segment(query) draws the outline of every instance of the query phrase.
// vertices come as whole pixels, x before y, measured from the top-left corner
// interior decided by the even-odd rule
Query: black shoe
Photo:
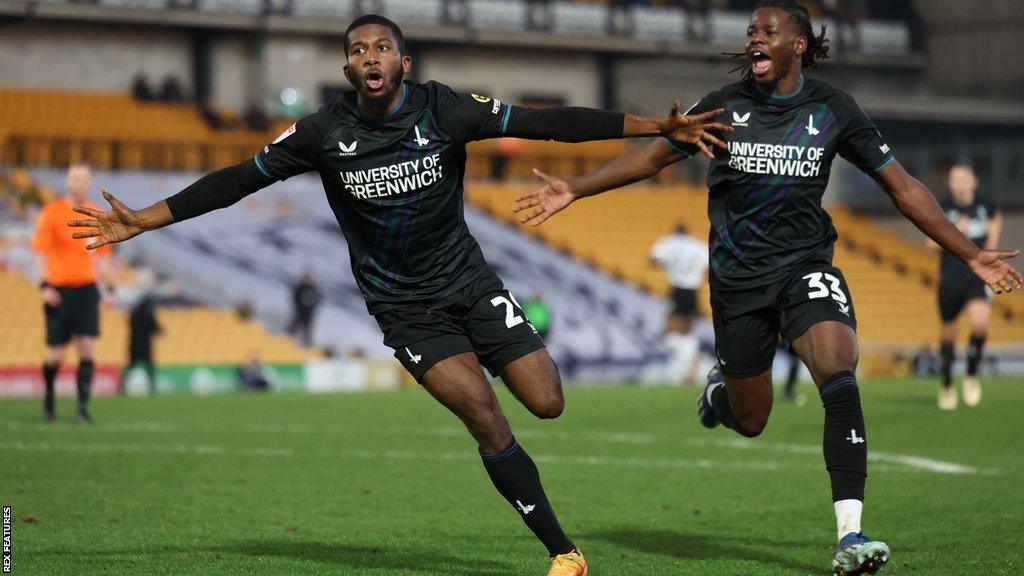
[[[77,421],[79,424],[92,425],[94,424],[94,422],[87,410],[83,408],[84,409],[79,409],[77,416]]]
[[[56,420],[56,413],[52,410],[44,410],[44,422],[49,423],[54,423]]]
[[[714,390],[726,384],[720,368],[717,364],[707,375],[707,382],[701,391],[697,401],[697,410],[700,422],[706,428],[715,428],[719,423],[717,417],[712,407],[711,396]]]

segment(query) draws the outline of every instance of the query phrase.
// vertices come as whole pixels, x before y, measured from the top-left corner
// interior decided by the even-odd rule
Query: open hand
[[[56,307],[61,303],[61,297],[59,292],[53,287],[48,285],[43,287],[41,295],[45,305],[51,307],[51,308]]]
[[[534,168],[533,173],[547,184],[543,187],[521,196],[515,199],[517,205],[513,208],[514,213],[527,212],[520,217],[520,223],[529,223],[533,226],[538,226],[555,214],[564,209],[576,199],[568,183],[561,179]]]
[[[683,115],[680,111],[680,106],[677,100],[667,116],[660,123],[661,134],[676,142],[692,144],[697,146],[708,158],[714,159],[712,147],[716,146],[724,150],[728,150],[728,145],[722,140],[714,135],[712,131],[723,133],[731,132],[735,129],[714,120],[716,116],[725,113],[725,109],[721,108],[696,115]]]
[[[74,233],[73,238],[79,239],[96,237],[100,238],[87,246],[87,250],[93,250],[102,246],[127,240],[143,232],[141,225],[141,219],[136,211],[129,208],[103,188],[102,194],[111,206],[111,211],[102,212],[81,206],[75,206],[73,210],[94,219],[69,221],[68,226],[84,228],[87,230]]]
[[[997,294],[1021,289],[1024,278],[1020,272],[1005,261],[1019,255],[1021,251],[982,250],[975,259],[969,263],[970,268],[980,278]]]

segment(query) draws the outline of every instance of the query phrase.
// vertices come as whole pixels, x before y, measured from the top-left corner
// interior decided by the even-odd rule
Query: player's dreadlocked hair
[[[828,59],[829,55],[829,41],[826,37],[826,26],[822,26],[819,36],[814,34],[809,13],[806,7],[796,0],[763,0],[757,8],[772,8],[784,10],[791,16],[798,26],[798,36],[803,36],[807,39],[808,45],[802,56],[802,68],[816,68],[818,60]],[[749,79],[752,75],[751,67],[745,64],[734,68],[731,72],[742,71],[744,80]],[[738,53],[723,53],[734,58],[746,57],[745,51]]]

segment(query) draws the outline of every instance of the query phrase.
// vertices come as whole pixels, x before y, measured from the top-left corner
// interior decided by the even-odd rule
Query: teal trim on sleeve
[[[513,106],[510,104],[506,104],[506,110],[503,117],[501,125],[500,134],[502,135],[506,134],[511,113]]]
[[[690,158],[694,155],[686,150],[682,148],[682,146],[667,137],[663,136],[663,138],[671,149],[681,154],[686,158]]]
[[[879,172],[894,162],[895,162],[894,156],[890,156],[889,158],[877,166],[873,170],[875,173]]]
[[[263,166],[257,154],[254,158],[257,167],[259,171],[269,178],[276,180],[273,176],[271,176],[267,170]]]

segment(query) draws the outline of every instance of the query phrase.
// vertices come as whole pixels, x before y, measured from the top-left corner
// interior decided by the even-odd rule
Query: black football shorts
[[[717,354],[722,371],[727,377],[744,378],[756,376],[771,369],[780,333],[786,341],[793,342],[812,326],[825,321],[837,321],[856,329],[856,318],[852,300],[844,276],[839,269],[825,262],[803,265],[793,274],[773,284],[742,289],[724,289],[712,286],[711,297]]]
[[[99,336],[99,314],[100,294],[95,284],[89,284],[84,286],[74,287],[55,287],[61,297],[60,303],[53,308],[44,304],[46,327],[46,343],[50,346],[58,346],[66,344],[70,341],[73,335],[94,337]]]
[[[969,302],[978,299],[992,301],[992,292],[981,279],[972,274],[942,275],[939,285],[938,300],[942,322],[952,322],[958,317]]]
[[[442,360],[461,353],[475,352],[481,364],[493,375],[498,375],[511,362],[544,347],[543,341],[529,322],[518,302],[493,272],[489,271],[469,284],[437,302],[403,304],[374,315],[384,335],[384,343],[395,351],[395,356],[418,382],[431,366]]]
[[[671,300],[673,308],[673,314],[686,318],[693,317],[697,312],[698,308],[696,294],[696,290],[676,287],[672,290]]]

